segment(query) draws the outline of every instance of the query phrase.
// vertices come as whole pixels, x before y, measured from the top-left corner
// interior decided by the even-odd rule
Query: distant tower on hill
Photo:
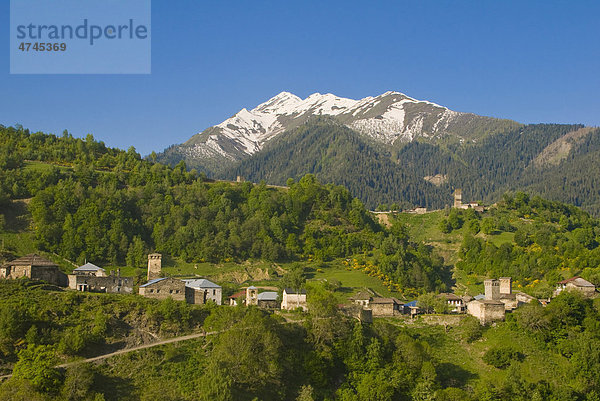
[[[161,263],[162,255],[157,253],[153,253],[148,255],[148,267],[147,280],[149,281],[161,277]]]
[[[462,190],[460,189],[456,189],[454,193],[454,208],[461,208],[462,206]]]

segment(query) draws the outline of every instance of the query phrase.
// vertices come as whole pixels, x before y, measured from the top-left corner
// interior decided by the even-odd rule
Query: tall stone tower
[[[461,208],[462,204],[462,190],[460,189],[456,189],[454,193],[454,208]]]
[[[247,306],[252,305],[258,305],[258,288],[253,286],[251,286],[246,289],[246,304]]]
[[[147,280],[149,281],[161,277],[161,263],[162,255],[157,253],[153,253],[148,255],[148,267]]]
[[[499,277],[500,285],[500,294],[511,294],[512,292],[512,281],[511,277],[501,277],[500,279]]]
[[[484,281],[485,293],[485,299],[488,300],[499,300],[500,298],[500,280],[489,279]]]

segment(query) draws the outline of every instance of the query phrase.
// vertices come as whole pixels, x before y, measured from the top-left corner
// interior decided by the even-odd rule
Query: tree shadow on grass
[[[447,362],[445,362],[438,365],[436,369],[436,372],[441,383],[443,387],[455,387],[462,388],[471,380],[478,378],[479,376],[455,364]]]
[[[103,393],[106,401],[116,401],[128,399],[132,399],[132,395],[135,393],[136,389],[131,379],[126,379],[121,377],[107,376],[101,373],[95,375],[94,386],[94,390]]]

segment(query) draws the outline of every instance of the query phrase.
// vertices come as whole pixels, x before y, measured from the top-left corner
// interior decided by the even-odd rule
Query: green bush
[[[493,366],[499,369],[503,369],[509,366],[512,361],[522,361],[524,357],[521,353],[509,346],[500,346],[491,348],[485,353],[482,359],[489,365]]]

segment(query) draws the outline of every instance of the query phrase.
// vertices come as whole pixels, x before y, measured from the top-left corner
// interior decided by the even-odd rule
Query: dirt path
[[[188,340],[222,333],[232,329],[226,329],[224,330],[198,333],[176,337],[164,340],[135,347],[122,349],[111,353],[105,354],[90,358],[75,361],[59,365],[55,368],[65,368],[85,363],[100,361],[114,356],[149,348]],[[298,320],[289,320],[284,317],[285,321],[279,324],[288,324],[301,323],[305,321],[304,319]],[[7,379],[11,378],[12,374],[0,376],[0,382]]]
[[[207,336],[217,334],[223,331],[214,331],[210,332],[204,332],[181,336],[168,339],[135,347],[123,349],[110,353],[86,359],[75,361],[55,366],[57,368],[66,368],[80,364],[98,361],[109,358],[114,356],[136,351],[172,343],[174,343]],[[0,376],[0,381],[11,378],[12,374],[8,375]]]

